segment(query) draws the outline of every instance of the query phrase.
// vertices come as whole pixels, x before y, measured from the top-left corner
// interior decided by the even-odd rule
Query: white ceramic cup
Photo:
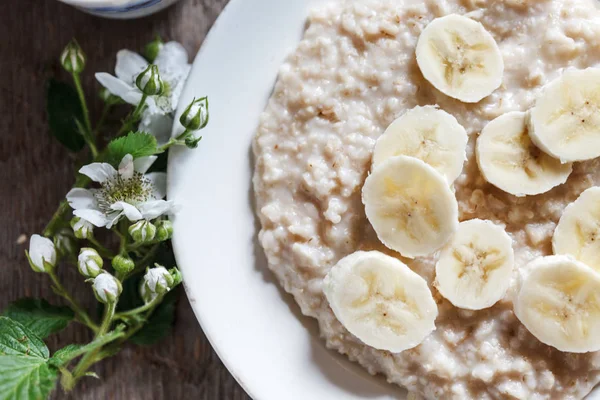
[[[66,3],[75,6],[83,11],[99,16],[108,18],[121,19],[140,18],[157,12],[177,2],[179,0],[58,0]]]

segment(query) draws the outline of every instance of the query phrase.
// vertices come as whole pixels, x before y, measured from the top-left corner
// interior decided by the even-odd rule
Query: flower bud
[[[93,230],[94,226],[86,220],[79,217],[75,217],[70,220],[70,225],[73,230],[75,237],[79,239],[88,239],[93,237]]]
[[[57,259],[57,254],[55,246],[51,240],[36,234],[31,235],[29,251],[25,252],[31,268],[36,272],[49,272],[55,267]]]
[[[68,228],[64,228],[55,234],[54,239],[54,245],[56,250],[59,257],[65,257],[70,256],[76,254],[79,248],[74,236],[73,232]]]
[[[162,80],[160,77],[158,67],[155,65],[149,65],[143,72],[139,74],[136,80],[136,87],[140,90],[145,94],[149,96],[153,96],[162,94],[164,89],[164,85]]]
[[[157,223],[156,239],[160,241],[165,241],[171,238],[173,233],[173,226],[171,222],[167,220],[164,220]]]
[[[204,97],[199,99],[194,99],[188,106],[183,113],[180,118],[180,122],[182,126],[191,131],[194,131],[202,129],[206,126],[209,120],[208,97]]]
[[[190,149],[194,149],[198,147],[198,145],[202,138],[201,136],[197,138],[196,138],[193,136],[189,136],[185,138],[185,145]]]
[[[81,73],[85,67],[86,62],[86,58],[83,52],[77,42],[73,40],[66,46],[62,53],[60,57],[60,61],[63,67],[67,72],[77,74]]]
[[[145,293],[147,297],[157,294],[163,294],[169,291],[174,285],[175,281],[173,277],[165,267],[155,264],[157,266],[154,268],[148,269],[143,279],[142,285],[146,286],[142,291],[142,293]]]
[[[78,258],[78,263],[77,263],[79,272],[86,278],[94,278],[98,276],[102,271],[103,263],[103,259],[95,249],[91,248],[81,248]]]
[[[172,288],[178,285],[182,282],[182,276],[180,272],[177,268],[173,268],[169,270],[169,272],[173,279],[173,284],[171,285],[171,289]]]
[[[146,45],[144,49],[144,56],[150,63],[154,62],[160,51],[163,48],[164,44],[160,38],[161,37],[156,37],[156,39]]]
[[[119,280],[107,272],[103,272],[94,278],[92,287],[96,297],[100,302],[108,304],[116,302],[117,298],[118,298],[122,291],[122,286]]]
[[[132,259],[121,255],[116,255],[112,260],[111,264],[114,270],[122,274],[127,274],[132,271],[135,267],[135,263]]]
[[[157,227],[150,222],[146,220],[140,220],[134,224],[129,227],[128,231],[135,243],[146,243],[151,241],[155,238]]]

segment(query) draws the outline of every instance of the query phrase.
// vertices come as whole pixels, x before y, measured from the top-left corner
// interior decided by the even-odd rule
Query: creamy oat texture
[[[564,67],[586,68],[600,63],[600,12],[592,0],[365,0],[326,4],[311,12],[305,37],[281,68],[275,90],[261,119],[254,145],[256,167],[254,180],[258,213],[262,226],[259,237],[267,255],[269,266],[306,315],[317,318],[326,344],[364,366],[371,373],[383,373],[388,380],[428,399],[579,399],[585,396],[600,379],[600,354],[564,354],[536,340],[515,317],[511,301],[519,269],[536,256],[551,254],[551,236],[565,206],[576,199],[583,190],[600,182],[600,161],[576,163],[568,182],[542,195],[518,198],[496,189],[480,176],[473,149],[477,135],[487,122],[506,112],[531,108],[543,85],[558,76]],[[375,141],[392,121],[413,106],[435,104],[456,117],[469,133],[468,160],[455,185],[461,221],[479,217],[505,225],[514,242],[516,266],[511,290],[504,300],[487,310],[473,312],[456,309],[432,287],[436,256],[403,261],[428,281],[438,303],[437,329],[419,347],[395,354],[370,348],[351,335],[335,318],[322,291],[322,281],[330,268],[342,257],[357,250],[376,249],[400,257],[380,244],[364,215],[360,190],[368,173]],[[482,23],[498,42],[505,64],[503,86],[477,104],[465,104],[441,94],[423,79],[415,60],[415,46],[420,33],[431,19],[451,13],[465,14]]]

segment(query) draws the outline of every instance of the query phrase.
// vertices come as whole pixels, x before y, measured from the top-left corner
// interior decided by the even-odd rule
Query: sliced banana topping
[[[347,330],[366,344],[377,349],[399,352],[418,346],[435,328],[434,322],[437,315],[437,307],[426,281],[398,259],[386,255],[377,251],[364,252],[358,251],[340,260],[329,272],[324,281],[324,292],[336,317]]]
[[[420,159],[433,167],[445,177],[450,184],[462,173],[463,164],[466,159],[466,149],[468,137],[465,130],[452,115],[434,106],[424,106],[411,109],[393,122],[378,140],[374,148],[373,161],[373,168],[375,168],[390,157],[401,155],[411,156]]]
[[[564,352],[582,353],[600,350],[600,275],[589,267],[569,256],[559,256],[539,257],[524,268],[530,271],[523,279],[514,305],[516,316],[535,337],[542,342]]]
[[[527,121],[527,114],[523,112],[509,112],[488,123],[482,131],[477,140],[476,151],[478,164],[483,177],[489,182],[500,189],[511,194],[518,196],[534,195],[546,192],[556,186],[565,183],[572,170],[572,165],[568,163],[563,164],[557,159],[546,154],[533,144],[528,134]]]
[[[377,166],[366,180],[363,187],[362,196],[366,215],[382,243],[406,257],[411,258],[428,255],[440,248],[447,242],[458,226],[458,207],[456,199],[445,178],[431,166],[416,158],[404,156],[396,156],[388,159]]]
[[[494,39],[481,23],[460,15],[452,14],[434,20],[428,24],[419,37],[416,49],[416,59],[423,76],[437,89],[448,96],[469,103],[475,103],[489,95],[501,85],[504,68],[502,56]]]
[[[600,156],[600,68],[588,68],[583,70],[567,70],[559,77],[546,86],[530,112],[529,125],[530,129],[529,133],[534,143],[545,152],[564,162],[587,160]]]
[[[573,257],[600,272],[600,187],[593,187],[584,191],[575,202],[571,203],[565,208],[554,233],[552,242],[553,246],[553,250],[555,254],[565,254],[572,255]]]
[[[503,298],[510,284],[514,263],[514,253],[512,247],[512,240],[504,230],[490,221],[475,219],[460,223],[458,229],[450,243],[442,251],[436,266],[436,273],[437,287],[441,294],[456,307],[473,310],[478,310],[490,307]]]

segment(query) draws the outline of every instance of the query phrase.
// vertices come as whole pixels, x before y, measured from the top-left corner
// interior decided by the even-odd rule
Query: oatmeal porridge
[[[582,399],[600,379],[600,355],[596,353],[567,353],[541,343],[517,318],[513,312],[520,270],[534,258],[552,254],[552,235],[565,207],[576,200],[585,189],[600,184],[599,160],[574,163],[566,181],[542,194],[516,197],[485,181],[476,159],[476,139],[488,122],[506,113],[531,109],[543,88],[569,67],[582,69],[600,64],[600,11],[593,0],[366,0],[327,3],[311,11],[304,38],[282,66],[275,88],[261,119],[254,145],[256,164],[254,183],[258,213],[262,226],[259,236],[270,266],[285,290],[293,295],[304,314],[316,318],[327,346],[348,356],[351,360],[426,399]],[[506,295],[490,309],[470,310],[458,308],[442,296],[434,284],[436,263],[440,253],[408,259],[383,245],[365,215],[361,192],[370,170],[375,143],[392,122],[415,106],[435,105],[455,118],[467,132],[466,162],[454,185],[459,221],[485,219],[505,228],[513,243],[515,268]],[[438,309],[435,328],[417,347],[394,353],[367,345],[344,327],[332,310],[324,292],[324,278],[339,260],[356,251],[376,250],[400,260],[428,283]],[[504,65],[502,83],[492,94],[475,103],[464,103],[439,91],[423,77],[414,54],[420,34],[432,20],[450,14],[460,14],[481,23],[497,43]]]

